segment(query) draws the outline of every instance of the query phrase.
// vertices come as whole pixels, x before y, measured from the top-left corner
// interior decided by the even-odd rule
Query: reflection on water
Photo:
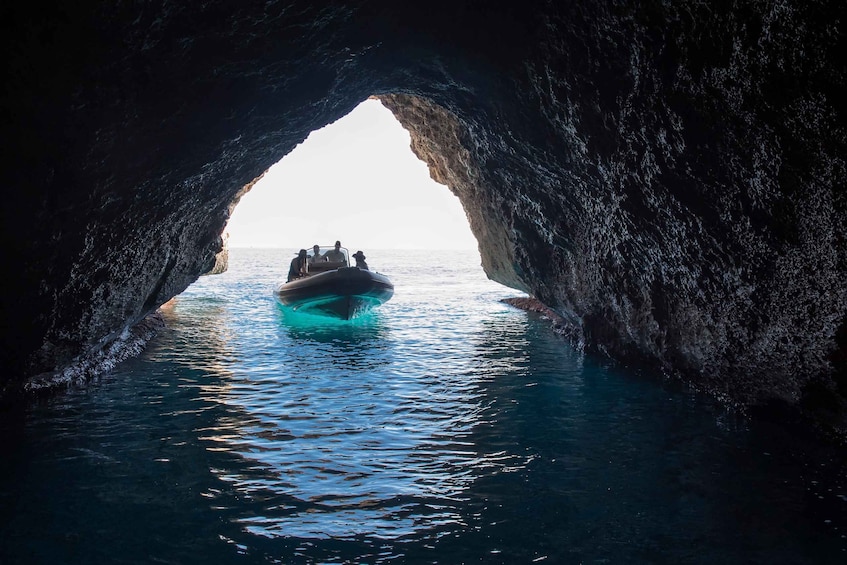
[[[164,309],[168,328],[142,357],[126,363],[95,387],[74,391],[0,419],[3,455],[0,461],[0,563],[579,563],[841,563],[845,553],[847,491],[841,455],[773,427],[746,422],[691,394],[610,367],[566,347],[543,322],[496,301],[511,294],[460,261],[438,271],[419,267],[428,262],[404,253],[384,266],[398,290],[391,302],[354,323],[289,316],[272,301],[277,259],[260,251],[231,255],[231,274],[204,278]]]
[[[238,520],[248,533],[270,538],[349,539],[366,534],[386,541],[444,530],[458,531],[467,526],[459,508],[469,483],[481,475],[509,467],[518,469],[525,458],[502,452],[482,453],[467,439],[485,415],[484,390],[490,347],[473,339],[454,339],[447,329],[437,334],[420,331],[414,339],[395,336],[381,309],[350,323],[277,309],[281,340],[286,343],[287,361],[271,370],[237,371],[222,398],[216,387],[212,397],[243,412],[236,430],[219,427],[203,440],[219,442],[248,462],[239,474],[225,469],[218,476],[242,497],[267,501],[254,516],[244,512]]]
[[[379,349],[385,343],[388,329],[382,319],[381,313],[374,311],[349,321],[337,320],[333,318],[300,313],[280,306],[277,310],[280,331],[284,331],[288,339],[299,344],[303,342],[313,342],[346,348],[354,352],[357,348],[371,350],[375,348]]]

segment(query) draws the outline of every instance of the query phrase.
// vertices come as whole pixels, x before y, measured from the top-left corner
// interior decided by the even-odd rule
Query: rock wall
[[[42,383],[118,342],[125,332],[213,266],[229,211],[243,189],[316,129],[338,119],[370,95],[378,95],[413,135],[413,148],[463,201],[489,277],[532,294],[564,318],[575,341],[619,359],[659,367],[741,407],[783,401],[837,427],[845,428],[847,333],[845,139],[844,19],[847,9],[841,2],[703,2],[531,1],[504,6],[467,2],[272,2],[221,0],[187,6],[170,2],[3,5],[5,94],[2,240],[9,266],[2,293],[4,390]]]
[[[221,237],[221,248],[215,256],[215,261],[213,267],[203,275],[213,275],[225,273],[228,269],[229,263],[229,247],[228,243],[229,239],[229,235],[226,231]]]

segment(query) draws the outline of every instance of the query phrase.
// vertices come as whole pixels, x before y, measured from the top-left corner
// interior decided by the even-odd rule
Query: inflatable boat
[[[349,256],[346,249],[341,248],[344,258],[340,261],[313,260],[315,254],[310,250],[307,265],[307,272],[301,276],[280,284],[274,292],[276,300],[281,304],[295,311],[349,320],[385,303],[393,296],[394,288],[389,278],[382,274],[355,266],[349,266]]]

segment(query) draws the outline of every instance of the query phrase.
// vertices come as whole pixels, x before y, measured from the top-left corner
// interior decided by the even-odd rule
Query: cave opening
[[[310,134],[307,139],[265,172],[240,199],[235,206],[225,231],[229,248],[292,248],[309,247],[313,244],[329,245],[339,239],[347,246],[369,250],[389,249],[474,250],[477,244],[460,201],[448,188],[431,179],[427,165],[410,150],[410,136],[393,115],[378,99],[371,97],[360,104],[344,117]]]

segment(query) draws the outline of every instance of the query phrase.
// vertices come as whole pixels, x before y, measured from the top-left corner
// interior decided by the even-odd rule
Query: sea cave
[[[431,176],[459,196],[479,245],[482,264],[489,278],[529,294],[560,317],[560,332],[579,347],[630,366],[645,366],[686,383],[742,411],[783,410],[838,438],[847,433],[847,239],[845,37],[841,26],[847,11],[843,2],[725,4],[594,1],[487,4],[468,2],[404,3],[378,1],[244,2],[4,5],[4,201],[2,225],[5,253],[1,389],[7,401],[23,402],[28,393],[80,383],[108,367],[118,350],[130,356],[157,330],[156,310],[213,267],[231,209],[253,182],[313,131],[333,122],[373,95],[383,102],[412,135],[412,149],[429,167]]]

